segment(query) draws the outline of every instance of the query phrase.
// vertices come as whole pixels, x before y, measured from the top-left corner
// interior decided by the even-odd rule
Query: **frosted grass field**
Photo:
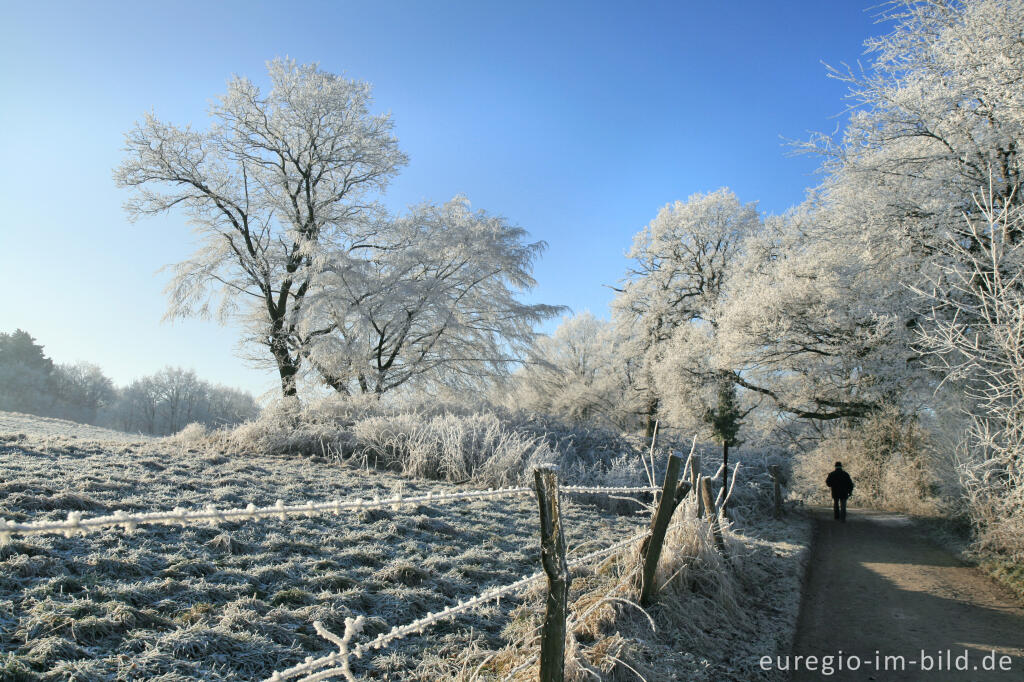
[[[58,536],[17,537],[0,551],[0,678],[15,680],[258,680],[309,657],[329,654],[333,647],[313,631],[314,620],[341,634],[346,616],[367,616],[363,639],[539,570],[535,499],[526,497],[282,520],[223,523],[216,527],[143,527],[129,534],[119,529],[70,538]],[[229,456],[182,445],[172,439],[139,438],[53,420],[0,412],[0,516],[11,521],[63,519],[70,509],[91,516],[122,509],[133,512],[180,507],[270,505],[280,498],[287,502],[464,489],[315,459],[276,455]],[[791,629],[799,599],[793,599],[803,547],[788,540],[744,539],[734,534],[730,543],[755,560],[757,583],[743,588],[756,603],[767,598],[766,611],[729,627],[728,632],[686,635],[704,641],[701,653],[691,653],[670,627],[656,636],[630,616],[610,627],[626,635],[630,661],[650,671],[668,663],[685,679],[746,679],[741,668],[734,674],[737,647],[775,646]],[[539,590],[518,599],[507,599],[389,646],[377,656],[354,661],[356,674],[377,679],[448,679],[466,675],[467,665],[505,647],[513,629],[528,624],[541,605]],[[567,498],[563,503],[571,554],[583,554],[634,534],[647,520],[646,515],[616,514]],[[691,609],[711,611],[697,584]],[[577,580],[581,588],[594,583],[584,575]]]

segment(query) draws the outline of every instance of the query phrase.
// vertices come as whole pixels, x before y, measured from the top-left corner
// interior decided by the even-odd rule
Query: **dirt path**
[[[788,664],[795,680],[965,680],[986,682],[990,680],[1024,680],[1024,608],[1011,594],[975,568],[967,566],[950,553],[925,540],[908,517],[892,514],[851,510],[846,524],[833,521],[831,509],[815,510],[815,544],[793,652]]]

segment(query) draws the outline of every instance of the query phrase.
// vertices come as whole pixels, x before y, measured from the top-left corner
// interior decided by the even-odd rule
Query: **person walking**
[[[854,484],[851,477],[842,467],[841,462],[835,462],[835,468],[827,477],[825,483],[830,488],[834,504],[834,518],[841,521],[845,522],[846,518],[846,514],[847,500],[854,488]]]

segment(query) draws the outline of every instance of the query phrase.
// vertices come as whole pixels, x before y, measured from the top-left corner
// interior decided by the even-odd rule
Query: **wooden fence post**
[[[781,484],[780,480],[781,476],[778,465],[771,465],[770,470],[771,476],[773,480],[774,494],[774,517],[777,519],[781,518],[783,514],[782,495]]]
[[[560,515],[557,467],[536,468],[535,479],[540,512],[541,552],[542,564],[548,578],[548,593],[542,635],[539,678],[541,682],[564,682],[564,654],[566,633],[567,600],[571,580],[565,556],[565,544]]]
[[[703,517],[704,509],[703,496],[699,492],[699,486],[701,463],[699,454],[695,452],[692,455],[690,476],[691,478],[691,486],[697,499],[697,507],[696,514],[697,518]]]
[[[706,516],[710,518],[713,536],[716,546],[723,555],[725,554],[725,547],[724,542],[719,525],[718,516],[711,490],[709,479],[703,476],[700,481],[701,489],[701,493],[704,503]]]
[[[642,557],[641,590],[640,600],[642,605],[648,605],[652,602],[656,589],[655,575],[668,525],[677,504],[677,495],[681,499],[677,486],[682,460],[678,453],[674,453],[670,456],[660,500],[651,522],[651,534],[642,545],[641,552]]]

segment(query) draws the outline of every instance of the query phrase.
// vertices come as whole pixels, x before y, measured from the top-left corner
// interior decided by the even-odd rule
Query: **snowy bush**
[[[648,483],[639,454],[648,447],[642,441],[625,437],[610,430],[565,422],[557,418],[492,408],[473,408],[451,403],[384,402],[365,398],[344,398],[333,396],[304,405],[284,399],[267,407],[260,417],[232,429],[210,432],[207,443],[237,454],[253,453],[301,455],[388,469],[413,477],[494,486],[531,482],[532,469],[541,462],[558,464],[565,483],[610,486],[637,485]]]
[[[814,449],[796,457],[794,465],[794,488],[803,498],[823,504],[831,504],[830,492],[825,485],[825,478],[833,469],[836,461],[840,461],[855,483],[854,498],[856,505],[922,513],[934,512],[937,508],[937,480],[928,455],[930,449],[925,432],[916,420],[905,416],[892,408],[874,414],[859,423],[838,427]]]
[[[203,424],[196,422],[192,422],[185,426],[175,437],[178,441],[185,445],[192,445],[199,444],[204,441],[208,433],[207,427]]]

